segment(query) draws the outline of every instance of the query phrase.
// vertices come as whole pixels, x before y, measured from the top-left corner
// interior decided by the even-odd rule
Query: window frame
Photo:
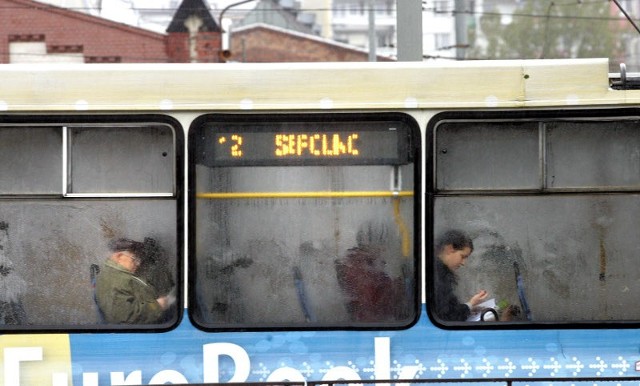
[[[177,161],[177,131],[174,126],[164,123],[159,124],[152,121],[142,121],[135,123],[110,123],[71,125],[66,125],[62,127],[63,174],[62,189],[62,193],[63,197],[82,197],[86,198],[93,197],[99,198],[120,197],[124,198],[137,197],[175,197],[177,190],[177,175],[176,170],[179,164]],[[72,170],[74,161],[71,161],[73,136],[70,132],[76,129],[85,130],[119,128],[130,128],[134,129],[138,127],[144,128],[152,125],[157,126],[161,125],[170,129],[172,134],[172,146],[173,152],[171,182],[172,187],[170,192],[132,192],[114,193],[106,191],[104,192],[74,192],[72,188],[73,182]]]
[[[574,109],[498,110],[486,111],[443,111],[433,116],[427,123],[425,135],[426,139],[425,176],[425,285],[427,316],[436,327],[447,330],[528,330],[535,329],[636,328],[640,327],[640,320],[540,321],[480,322],[465,322],[445,321],[434,315],[436,289],[434,271],[435,264],[434,243],[437,236],[435,229],[435,201],[438,196],[462,197],[467,196],[497,196],[501,195],[516,196],[527,196],[533,194],[543,196],[559,196],[567,194],[586,195],[640,193],[640,186],[636,189],[591,189],[551,188],[546,187],[546,164],[542,164],[541,188],[532,190],[528,189],[512,190],[456,190],[446,191],[438,189],[436,170],[436,133],[438,124],[445,121],[458,122],[462,121],[471,122],[508,121],[514,122],[535,121],[535,122],[593,120],[623,121],[628,120],[640,120],[640,108],[618,108],[592,109],[576,108]]]
[[[188,142],[189,152],[188,170],[189,178],[188,210],[190,214],[188,242],[189,250],[188,262],[190,267],[188,274],[189,293],[188,312],[191,323],[198,329],[208,332],[247,331],[278,331],[282,330],[295,331],[320,330],[401,330],[410,328],[418,322],[421,313],[422,279],[421,257],[422,251],[421,205],[422,201],[422,161],[421,128],[412,116],[402,113],[373,113],[369,112],[357,113],[323,113],[319,112],[304,114],[298,112],[288,113],[222,113],[201,115],[190,125]],[[199,133],[200,128],[210,122],[230,121],[235,122],[268,122],[313,121],[318,119],[345,122],[361,122],[387,120],[403,121],[409,128],[408,133],[410,141],[406,150],[410,156],[408,163],[412,163],[414,180],[413,217],[411,224],[413,231],[412,247],[414,252],[412,257],[414,271],[413,275],[414,285],[413,298],[409,299],[409,306],[414,316],[408,321],[392,325],[388,322],[346,323],[323,323],[267,325],[249,324],[234,324],[210,326],[200,323],[194,315],[197,311],[197,284],[196,228],[195,222],[196,200],[196,173],[197,157],[195,149],[199,146],[196,137]],[[342,161],[333,164],[339,167],[349,165]],[[248,167],[241,165],[231,166],[221,165],[223,167]]]
[[[149,199],[153,201],[164,200],[175,200],[175,241],[176,245],[175,256],[175,291],[176,301],[174,305],[177,313],[172,320],[155,324],[109,324],[100,322],[74,325],[34,324],[0,326],[0,332],[7,334],[22,333],[114,333],[166,332],[176,328],[182,322],[185,307],[183,291],[184,285],[184,234],[185,230],[184,179],[185,139],[183,127],[176,119],[167,115],[155,114],[93,114],[89,113],[67,114],[20,114],[0,113],[0,127],[25,127],[25,131],[32,127],[49,127],[60,128],[63,137],[67,129],[79,126],[104,127],[122,126],[126,127],[152,125],[171,128],[173,150],[172,171],[172,192],[155,193],[151,192],[135,193],[73,193],[67,191],[69,164],[67,159],[69,150],[68,140],[61,139],[62,169],[61,191],[57,193],[40,193],[0,194],[0,201],[30,202],[34,200],[66,202],[70,203],[76,200],[89,201],[94,200],[115,201],[126,200],[133,201]],[[87,266],[87,278],[89,274],[89,267]]]

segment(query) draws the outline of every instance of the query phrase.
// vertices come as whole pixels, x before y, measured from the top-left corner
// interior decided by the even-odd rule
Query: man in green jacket
[[[144,254],[144,244],[133,240],[123,238],[114,240],[109,243],[111,254],[104,264],[96,280],[96,301],[106,323],[115,324],[138,324],[161,323],[164,318],[164,312],[169,306],[169,300],[167,296],[158,297],[157,290],[135,274],[141,263],[141,258]]]

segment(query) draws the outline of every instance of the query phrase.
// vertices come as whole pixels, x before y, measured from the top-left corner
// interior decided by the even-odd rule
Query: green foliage
[[[472,37],[482,35],[487,42],[480,47],[478,38],[468,53],[470,58],[508,59],[569,58],[605,57],[613,59],[619,57],[624,51],[624,34],[635,32],[624,18],[619,18],[609,1],[578,0],[563,0],[559,1],[543,0],[524,0],[513,13],[511,23],[502,24],[502,14],[487,12],[480,17],[480,31],[473,31]]]

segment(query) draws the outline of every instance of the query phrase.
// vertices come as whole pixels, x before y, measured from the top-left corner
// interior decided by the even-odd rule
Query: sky
[[[164,8],[171,7],[173,2],[176,2],[175,0],[101,0],[103,8],[118,7],[122,5],[130,9],[132,5],[137,8]],[[64,7],[79,7],[94,6],[100,2],[100,0],[38,0],[38,1]],[[241,0],[208,0],[209,3],[212,9],[221,9],[231,4],[239,2]],[[252,7],[251,3],[247,4],[239,7]],[[180,3],[179,0],[176,3]]]

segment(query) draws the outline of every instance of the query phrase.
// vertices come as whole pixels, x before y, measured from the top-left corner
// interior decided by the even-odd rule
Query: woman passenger
[[[457,281],[456,270],[463,266],[473,251],[473,243],[470,237],[461,231],[457,230],[448,230],[441,235],[438,239],[435,246],[435,255],[436,259],[435,268],[435,313],[440,319],[448,321],[465,321],[470,315],[473,308],[487,299],[488,293],[484,290],[479,291],[471,297],[464,303],[460,302],[454,292]]]

